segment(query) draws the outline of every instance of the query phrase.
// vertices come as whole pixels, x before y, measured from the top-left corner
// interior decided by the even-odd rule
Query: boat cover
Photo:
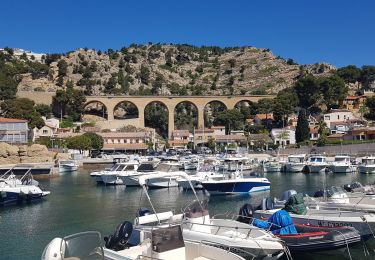
[[[291,217],[288,212],[282,209],[281,209],[272,214],[268,221],[264,221],[257,219],[254,220],[253,225],[258,227],[260,228],[269,229],[274,234],[286,235],[291,234],[297,234],[297,231],[294,225]]]
[[[300,215],[304,215],[307,213],[307,209],[305,204],[304,203],[303,193],[298,193],[298,194],[292,195],[285,204],[285,205],[284,209],[289,212]]]

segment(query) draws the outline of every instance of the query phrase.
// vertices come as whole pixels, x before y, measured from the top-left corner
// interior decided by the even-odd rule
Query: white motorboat
[[[223,245],[220,247],[244,256],[254,258],[266,258],[277,259],[283,255],[285,250],[281,240],[266,230],[260,229],[248,224],[242,223],[232,219],[220,219],[210,218],[207,208],[207,201],[201,201],[197,198],[194,187],[190,185],[197,199],[189,205],[185,207],[182,214],[175,215],[171,212],[158,213],[137,217],[134,221],[134,225],[150,225],[154,223],[169,225],[182,222],[183,234],[185,242],[200,243],[211,245]],[[156,177],[153,175],[139,177],[140,186],[146,187],[149,180]],[[189,176],[183,172],[178,174],[180,178],[183,178],[189,181]],[[146,194],[148,190],[144,188]]]
[[[110,169],[98,172],[94,172],[90,173],[90,176],[94,178],[97,182],[98,183],[103,183],[107,185],[123,185],[123,181],[119,178],[119,174],[126,174],[133,173],[137,170],[139,163],[138,161],[127,161],[129,162],[125,162],[117,163],[110,168]]]
[[[375,195],[367,195],[361,192],[346,192],[340,187],[332,186],[327,190],[323,191],[319,191],[315,193],[314,197],[305,196],[305,203],[310,207],[318,207],[322,209],[335,209],[355,211],[370,212],[375,213]]]
[[[203,189],[203,187],[201,183],[202,181],[222,179],[224,175],[220,174],[215,173],[217,172],[211,171],[199,171],[194,175],[190,175],[188,176],[189,180],[187,180],[183,178],[177,178],[178,186],[184,189],[185,190],[190,190],[191,188],[190,183],[191,183],[195,190],[199,190]]]
[[[148,179],[146,185],[150,188],[165,188],[176,187],[178,186],[177,177],[178,179],[178,174],[183,173],[180,169],[180,165],[178,163],[172,162],[162,162],[156,167],[155,172],[155,174],[152,174],[153,178]]]
[[[123,172],[119,173],[118,178],[122,180],[122,183],[128,187],[131,186],[139,186],[139,182],[138,180],[139,176],[156,173],[155,172],[155,162],[145,161],[138,166],[137,170],[133,172],[131,171]]]
[[[116,240],[116,250],[102,247],[101,236],[99,232],[89,231],[71,235],[63,238],[55,238],[45,247],[41,260],[85,259],[125,260],[153,259],[174,260],[178,259],[185,260],[245,260],[244,258],[221,248],[201,243],[185,242],[183,239],[180,224],[171,226],[148,228],[140,228],[128,226],[127,233],[111,237],[115,239],[121,236],[121,242]]]
[[[282,170],[282,166],[283,166],[281,162],[277,161],[276,157],[275,159],[266,161],[267,162],[263,162],[263,171],[267,173],[274,172],[280,172]]]
[[[332,162],[331,163],[329,167],[334,173],[346,173],[355,172],[357,169],[357,167],[351,163],[351,157],[346,155],[337,155],[334,157],[334,161]]]
[[[289,155],[286,163],[285,164],[285,171],[288,172],[302,172],[303,168],[305,167],[306,161],[306,156],[305,154],[302,154],[298,155]]]
[[[358,165],[358,169],[360,173],[364,173],[369,174],[375,173],[375,156],[365,156],[367,157],[363,157],[361,163]]]
[[[27,203],[35,201],[40,199],[45,196],[49,195],[51,193],[48,191],[44,191],[39,187],[39,183],[34,180],[29,169],[22,178],[18,179],[10,172],[6,175],[3,175],[0,179],[0,205],[9,205],[11,204],[27,202]]]
[[[309,173],[318,173],[325,169],[329,166],[329,163],[327,161],[325,156],[321,155],[310,155],[304,168],[305,171]]]
[[[59,170],[59,172],[70,172],[77,171],[79,167],[79,165],[77,161],[73,160],[59,160],[58,164]]]

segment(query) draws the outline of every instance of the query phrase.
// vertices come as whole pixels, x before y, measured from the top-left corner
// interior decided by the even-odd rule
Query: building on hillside
[[[20,119],[6,118],[0,118],[0,142],[4,142],[12,144],[23,144],[28,142],[28,125],[27,120]]]
[[[25,50],[18,48],[13,48],[13,56],[20,58],[23,54],[25,54],[29,60],[41,62],[42,61],[42,57],[46,55],[42,53],[36,53],[26,50]],[[0,47],[0,52],[4,52],[5,50],[1,48]]]
[[[340,106],[344,109],[346,109],[350,111],[354,111],[359,109],[365,104],[367,97],[362,95],[363,96],[347,96],[345,99],[340,102]]]
[[[46,137],[51,138],[55,137],[56,129],[46,124],[42,127],[40,129],[36,127],[30,131],[30,139],[34,142],[40,138],[42,138]]]
[[[254,122],[257,124],[269,125],[273,123],[274,118],[272,113],[267,113],[269,114],[256,114],[254,118]]]
[[[283,128],[275,128],[271,130],[271,136],[273,140],[275,145],[279,145],[284,147],[284,146],[292,144],[296,144],[295,133],[295,129],[291,127],[287,127]]]
[[[360,127],[364,127],[361,120],[354,119],[352,120],[341,121],[335,122],[331,122],[330,127],[330,133],[333,134],[340,133],[344,134],[348,133],[351,129]]]
[[[199,145],[207,143],[210,139],[214,140],[215,138],[215,136],[214,129],[210,129],[207,128],[203,129],[195,129],[194,132],[194,146]]]
[[[359,128],[354,128],[349,131],[348,136],[346,139],[347,140],[374,140],[375,138],[375,127],[357,127]]]
[[[225,132],[226,129],[225,126],[213,126],[210,128],[214,130],[214,135],[224,135],[226,134],[226,130]]]
[[[31,139],[34,143],[37,139],[41,138],[46,137],[51,138],[55,137],[56,134],[59,128],[59,120],[54,118],[47,119],[46,117],[42,117],[43,120],[45,124],[42,128],[39,129],[36,127],[30,131],[30,141]]]
[[[293,115],[289,115],[287,120],[289,125],[295,127],[297,126],[298,116],[297,114],[291,114]]]
[[[245,135],[244,130],[231,130],[230,133],[230,135],[237,135],[244,136]]]
[[[331,110],[323,115],[323,120],[327,125],[328,128],[331,128],[331,122],[333,122],[351,120],[355,119],[355,118],[352,112],[346,109],[331,109]]]
[[[171,137],[168,142],[171,146],[173,148],[185,148],[186,150],[188,143],[189,143],[193,141],[193,135],[187,130],[173,130],[171,136]]]
[[[109,132],[105,133],[97,133],[104,138],[104,142],[103,151],[129,152],[143,152],[147,151],[149,147],[148,143],[154,143],[154,134],[151,132]]]
[[[246,144],[247,140],[247,138],[243,135],[216,135],[214,140],[216,144],[217,145],[221,145],[225,146],[229,145],[234,144],[237,146],[241,145],[242,144]]]
[[[317,141],[319,139],[320,135],[318,131],[318,127],[315,126],[311,127],[310,125],[309,130],[309,140],[312,141]]]

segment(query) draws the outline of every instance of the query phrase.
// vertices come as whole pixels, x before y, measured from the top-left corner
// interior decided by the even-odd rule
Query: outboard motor
[[[238,216],[237,221],[244,223],[251,223],[251,222],[253,215],[254,209],[252,205],[247,203],[240,208]]]
[[[127,243],[131,235],[133,230],[133,226],[131,222],[126,221],[119,225],[118,225],[114,234],[115,235],[111,235],[108,237],[104,237],[105,245],[106,248],[111,249],[115,251],[119,251],[124,249],[127,247]]]
[[[289,199],[292,195],[296,195],[298,193],[294,190],[288,190],[284,192],[283,191],[281,201],[285,201],[285,202],[289,200]]]
[[[140,208],[138,211],[138,216],[141,217],[148,215],[152,214],[151,213],[149,209],[147,208]]]

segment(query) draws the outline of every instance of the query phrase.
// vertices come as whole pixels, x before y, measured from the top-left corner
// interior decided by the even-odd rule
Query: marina
[[[59,237],[90,230],[100,231],[103,235],[111,233],[116,225],[125,220],[133,220],[136,213],[140,207],[149,206],[144,197],[140,200],[142,196],[142,188],[136,187],[98,185],[90,175],[98,167],[80,168],[77,172],[53,175],[48,178],[42,178],[38,181],[47,190],[51,190],[51,195],[37,203],[4,207],[0,208],[2,224],[7,223],[7,225],[1,225],[2,240],[0,245],[2,254],[6,259],[38,259],[46,245],[55,237]],[[342,174],[324,173],[307,174],[301,173],[287,173],[276,172],[264,174],[271,184],[271,191],[253,193],[242,195],[220,196],[209,196],[204,190],[196,191],[199,199],[209,199],[208,208],[211,216],[230,213],[235,214],[243,204],[248,203],[257,206],[261,203],[263,198],[270,196],[278,196],[286,190],[290,189],[290,183],[293,183],[293,188],[299,192],[312,195],[318,190],[334,185],[339,186],[354,182],[371,183],[375,180],[375,176],[355,173],[346,173]],[[179,213],[182,206],[194,200],[193,192],[184,190],[178,187],[171,187],[167,189],[150,189],[149,194],[159,212],[171,211]],[[323,254],[329,259],[337,259],[332,254],[333,250],[323,252],[303,254],[306,259],[317,259]],[[363,255],[363,245],[350,246],[350,254],[359,256]],[[335,254],[347,257],[347,252],[341,250],[334,250]],[[369,248],[375,246],[374,238],[365,242]],[[15,253],[12,244],[17,241],[18,249]],[[17,226],[16,230],[7,228],[10,226]],[[245,172],[245,179],[249,178],[249,174]]]

